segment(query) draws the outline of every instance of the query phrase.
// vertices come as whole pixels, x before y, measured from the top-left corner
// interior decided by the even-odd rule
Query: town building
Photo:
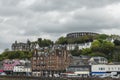
[[[46,47],[35,49],[32,59],[32,75],[35,76],[47,76],[45,77],[50,76],[54,76],[56,74],[60,74],[60,73],[65,71],[68,66],[70,65],[71,57],[71,56],[68,50],[67,51],[65,46],[53,46],[51,47]]]
[[[108,64],[108,60],[104,57],[91,57],[88,62],[89,62],[89,66],[90,65],[103,64]]]
[[[13,71],[14,75],[19,75],[30,76],[31,74],[31,61],[27,60],[20,60],[20,64],[15,66],[14,65]]]
[[[13,43],[11,47],[12,49],[12,51],[30,51],[31,50],[30,45],[30,43],[28,39],[27,43],[19,42],[19,44],[16,40],[15,43]]]
[[[12,51],[33,51],[38,45],[39,47],[38,43],[32,42],[30,42],[29,39],[26,43],[20,42],[18,43],[16,40],[15,43],[13,43],[11,47]]]
[[[8,75],[27,75],[25,76],[31,75],[31,62],[28,60],[23,60],[15,59],[11,60],[7,59],[3,61],[3,71]]]
[[[91,69],[90,65],[72,65],[68,67],[67,66],[66,73],[67,73],[69,74],[67,75],[72,74],[76,75],[76,77],[89,77],[90,76],[90,72],[92,71],[90,71]],[[71,75],[70,77],[72,77]]]
[[[19,60],[11,60],[7,59],[3,61],[3,68],[4,72],[8,75],[13,75],[13,71],[14,67],[15,66],[20,64]]]
[[[89,64],[88,61],[90,58],[89,56],[85,56],[82,55],[78,56],[72,56],[71,59],[70,67],[72,64],[72,66],[76,66],[87,65]]]
[[[110,78],[111,75],[120,75],[120,65],[108,64],[109,65],[103,64],[100,64],[96,65],[91,65],[91,75],[94,76],[106,75],[106,78],[108,74]]]
[[[4,74],[3,65],[3,61],[0,61],[0,76],[3,72]]]
[[[67,45],[67,50],[74,50],[77,46],[79,50],[86,49],[86,48],[90,48],[91,46],[91,42],[87,42],[87,43],[75,44],[67,44],[66,47]]]
[[[88,66],[88,61],[90,57],[81,55],[82,56],[72,56],[71,63],[70,64],[66,69],[66,76],[73,77],[86,77],[90,76],[90,71],[91,69],[89,64]]]

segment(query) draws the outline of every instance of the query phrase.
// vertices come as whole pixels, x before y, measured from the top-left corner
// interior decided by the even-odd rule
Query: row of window
[[[112,70],[112,71],[116,70],[120,70],[120,67],[110,67],[107,69],[106,70]],[[100,67],[99,70],[104,70],[106,69],[104,67]]]
[[[71,71],[89,71],[89,68],[69,68],[66,70]]]

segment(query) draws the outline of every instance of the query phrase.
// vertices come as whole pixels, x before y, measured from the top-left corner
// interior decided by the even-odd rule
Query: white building
[[[103,75],[108,74],[112,75],[114,73],[116,75],[120,75],[120,65],[112,65],[108,64],[110,65],[100,64],[98,65],[91,65],[91,75]]]
[[[84,65],[76,66],[78,65],[74,65],[67,67],[66,70],[67,73],[71,73],[76,75],[80,77],[86,77],[90,76],[90,66],[88,65]]]
[[[24,66],[19,65],[15,65],[17,66],[14,66],[13,72],[25,72]]]
[[[68,44],[67,46],[67,50],[74,50],[76,46],[80,49],[79,50],[87,48],[90,48],[91,46],[91,42],[87,42],[89,43],[76,44]]]
[[[89,65],[93,65],[100,64],[107,64],[108,62],[108,60],[104,57],[91,57],[89,60]]]
[[[14,65],[13,72],[17,74],[15,75],[25,75],[29,76],[30,75],[32,71],[31,70],[31,62],[28,60],[20,60],[20,64],[15,66]]]

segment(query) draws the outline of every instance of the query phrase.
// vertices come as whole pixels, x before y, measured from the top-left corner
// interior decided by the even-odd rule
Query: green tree
[[[7,59],[26,59],[24,58],[30,59],[32,56],[32,52],[26,51],[9,51],[5,52],[4,51],[1,55],[0,53],[0,60]]]
[[[38,38],[38,44],[41,48],[42,44],[42,38]]]
[[[67,41],[68,44],[74,44],[74,39],[70,38],[68,38]]]
[[[67,38],[65,37],[60,37],[56,42],[56,44],[63,44],[63,45],[68,43]]]
[[[7,48],[4,50],[5,52],[9,51],[9,48]]]
[[[103,53],[99,52],[93,52],[90,54],[88,55],[92,57],[97,56],[105,57],[107,56]]]
[[[77,45],[75,48],[75,49],[70,51],[73,56],[80,56],[81,53]]]
[[[81,54],[86,55],[88,55],[92,53],[92,52],[91,48],[86,48],[81,50]]]
[[[102,45],[101,46],[103,52],[107,54],[111,53],[112,52],[114,48],[114,44],[108,41],[103,41]]]
[[[118,40],[114,40],[114,42],[113,42],[116,46],[120,46],[120,41]]]
[[[99,40],[100,39],[104,40],[108,38],[109,37],[111,36],[104,34],[100,34],[95,37]]]
[[[101,49],[101,44],[99,40],[94,40],[96,41],[92,42],[91,49],[94,51],[100,51]]]
[[[52,41],[48,39],[43,39],[42,41],[42,38],[38,38],[37,44],[38,42],[39,47],[44,47],[48,46],[53,45],[53,41]]]

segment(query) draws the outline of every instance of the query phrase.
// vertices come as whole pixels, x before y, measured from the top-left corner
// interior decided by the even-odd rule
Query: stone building
[[[12,51],[30,51],[31,50],[30,45],[30,41],[28,39],[27,43],[25,43],[19,42],[19,44],[16,40],[15,43],[13,43],[11,47],[12,49]]]
[[[59,76],[60,73],[65,71],[65,70],[69,65],[71,61],[71,56],[68,51],[67,51],[65,46],[55,46],[51,47],[47,47],[36,49],[35,49],[32,59],[32,75],[35,76],[44,76],[49,77],[47,76],[51,77],[55,75],[56,74],[58,74]]]
[[[89,32],[76,32],[72,33],[68,33],[67,35],[67,38],[78,38],[82,36],[93,36],[97,35],[97,33]]]

